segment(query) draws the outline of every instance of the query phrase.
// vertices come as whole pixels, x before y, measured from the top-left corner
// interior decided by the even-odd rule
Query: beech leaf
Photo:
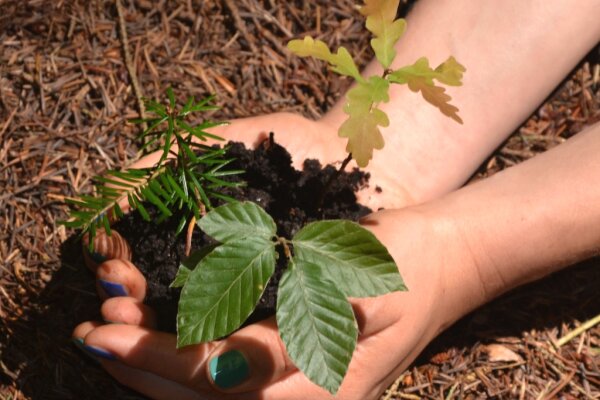
[[[352,77],[358,81],[364,81],[352,57],[346,48],[342,47],[338,48],[337,54],[332,53],[324,42],[320,40],[316,40],[309,36],[305,36],[303,40],[297,39],[292,40],[287,44],[288,49],[298,56],[303,57],[311,56],[320,60],[328,62],[331,66],[332,70],[340,74]]]
[[[370,42],[377,59],[385,69],[389,68],[396,54],[394,46],[406,30],[406,21],[402,19],[394,20],[399,4],[399,0],[365,0],[365,5],[360,8],[360,12],[366,17],[366,28],[375,36]]]
[[[206,214],[197,224],[208,235],[221,242],[226,242],[251,237],[258,237],[266,239],[270,239],[276,234],[276,225],[272,218],[260,207],[256,204],[251,202],[232,202],[215,208]]]
[[[252,236],[241,239],[231,240],[217,247],[213,251],[200,261],[199,265],[190,273],[180,297],[177,318],[177,347],[215,340],[229,334],[239,327],[249,316],[256,305],[274,271],[276,254],[273,241],[257,236]]]
[[[358,331],[352,308],[344,294],[337,289],[335,284],[324,277],[324,272],[321,267],[302,259],[295,259],[284,273],[279,286],[276,316],[279,333],[289,355],[295,366],[313,382],[333,394],[337,392],[346,373],[357,341]]]
[[[201,260],[213,250],[217,245],[210,245],[202,248],[192,253],[191,255],[181,262],[174,280],[169,287],[172,288],[183,287],[185,284],[192,270],[194,270]]]
[[[311,223],[302,228],[294,237],[292,241],[296,259],[306,261],[323,266],[330,280],[348,297],[368,297],[381,295],[394,291],[402,291],[406,289],[395,262],[387,250],[372,233],[356,223],[345,220],[325,220]]]

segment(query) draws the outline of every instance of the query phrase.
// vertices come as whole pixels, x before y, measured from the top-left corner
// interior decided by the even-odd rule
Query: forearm
[[[596,184],[600,176],[600,124],[596,124],[560,146],[519,165],[499,173],[488,179],[466,187],[433,203],[424,206],[455,226],[456,242],[463,252],[470,255],[469,261],[445,273],[449,292],[454,292],[456,302],[453,307],[458,313],[455,318],[515,287],[597,254],[600,250],[600,185]]]
[[[597,0],[582,1],[575,7],[569,1],[517,0],[503,1],[421,0],[408,17],[408,30],[397,46],[398,53],[394,64],[395,68],[414,63],[420,57],[427,56],[434,67],[452,55],[467,68],[463,86],[446,90],[453,98],[452,103],[459,107],[464,126],[446,117],[405,86],[392,85],[391,102],[381,106],[390,118],[390,127],[383,130],[387,148],[392,147],[397,155],[392,166],[388,160],[381,162],[404,183],[416,202],[429,200],[462,185],[487,156],[532,112],[600,38],[600,26],[596,21],[600,6]],[[337,126],[345,119],[342,109],[343,101],[328,113],[324,120]],[[365,70],[365,75],[380,74],[382,70],[374,63]],[[375,152],[373,164],[378,164],[381,153]]]

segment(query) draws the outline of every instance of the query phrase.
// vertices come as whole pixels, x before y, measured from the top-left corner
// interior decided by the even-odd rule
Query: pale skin
[[[591,184],[600,177],[600,123],[590,127],[559,147],[483,181],[459,189],[484,159],[527,117],[600,38],[600,26],[597,22],[600,0],[586,0],[573,7],[572,1],[498,1],[422,0],[408,18],[408,31],[398,46],[397,66],[409,64],[425,54],[434,66],[453,54],[467,69],[463,86],[449,90],[465,124],[458,125],[402,86],[392,90],[391,102],[382,107],[390,115],[391,126],[383,131],[387,146],[377,153],[367,169],[372,175],[371,187],[383,187],[381,195],[367,190],[359,193],[360,200],[374,209],[385,208],[361,221],[389,248],[410,291],[375,298],[351,300],[360,326],[359,344],[336,399],[373,399],[380,395],[436,335],[468,312],[515,287],[597,254],[600,247],[600,186]],[[273,318],[247,327],[221,341],[175,350],[175,336],[153,330],[154,312],[142,304],[146,284],[132,264],[117,268],[118,261],[110,260],[97,267],[97,277],[126,286],[129,296],[108,298],[102,306],[103,319],[117,323],[84,322],[75,328],[73,336],[111,353],[118,361],[100,360],[104,368],[119,381],[154,399],[328,399],[333,397],[307,380],[288,360]],[[343,160],[345,143],[335,135],[344,117],[341,103],[316,122],[293,114],[278,114],[239,120],[214,132],[254,146],[267,132],[276,131],[276,139],[291,152],[298,166],[308,155],[325,163]],[[250,367],[250,377],[227,391],[215,386],[206,369],[210,359],[234,348],[243,353]],[[373,63],[365,74],[378,70]]]

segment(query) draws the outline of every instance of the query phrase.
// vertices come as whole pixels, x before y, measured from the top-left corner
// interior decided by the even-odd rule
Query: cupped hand
[[[209,132],[232,141],[242,142],[249,148],[255,148],[273,132],[276,142],[286,148],[291,155],[294,167],[301,170],[305,159],[318,159],[322,165],[331,164],[338,167],[347,156],[345,149],[346,140],[337,136],[337,129],[344,119],[343,115],[332,114],[319,120],[312,120],[296,114],[282,112],[272,114],[235,120],[228,124],[212,128]],[[372,160],[364,170],[370,174],[368,185],[357,193],[358,201],[374,210],[382,208],[398,208],[414,203],[413,199],[421,197],[420,193],[412,193],[416,190],[407,187],[400,177],[408,173],[404,164],[398,164],[404,162],[401,149],[389,146],[375,152]],[[161,154],[156,152],[141,159],[131,166],[139,168],[153,166],[159,159]],[[357,165],[352,161],[345,170],[349,170]],[[122,207],[127,208],[128,204],[124,202]]]
[[[83,340],[89,351],[96,355],[105,369],[120,382],[154,399],[209,399],[224,398],[247,399],[331,399],[330,394],[312,383],[292,365],[278,334],[274,317],[246,327],[223,340],[177,349],[175,335],[154,331],[154,313],[141,302],[140,293],[121,281],[130,297],[112,297],[105,301],[101,310],[103,318],[112,324],[86,322],[75,328],[74,337]],[[456,238],[452,224],[422,209],[409,208],[402,210],[384,211],[373,214],[361,222],[387,246],[398,265],[409,290],[372,298],[351,300],[359,326],[359,341],[347,373],[336,399],[373,399],[383,392],[443,327],[457,317],[466,306],[455,302],[452,296],[456,291],[447,285],[445,276],[453,272],[455,266],[464,265],[469,260]],[[113,260],[101,264],[96,271],[100,279],[120,279],[109,266],[123,261]]]
[[[310,382],[292,364],[279,337],[274,319],[269,319],[242,329],[224,340],[176,350],[176,336],[153,330],[156,325],[155,313],[143,303],[146,287],[145,279],[130,261],[130,249],[122,243],[115,253],[103,253],[103,246],[97,246],[95,254],[86,256],[88,265],[96,273],[99,295],[105,300],[101,310],[104,320],[111,323],[86,322],[76,327],[74,334],[101,357],[103,366],[119,381],[153,398],[222,398],[224,393],[235,393],[232,398],[291,399],[330,399],[329,394]],[[359,340],[347,375],[337,397],[341,399],[372,399],[382,392],[436,334],[447,318],[440,311],[440,292],[444,294],[441,255],[447,254],[434,220],[419,213],[407,210],[375,213],[364,223],[391,251],[409,288],[409,292],[395,293],[375,298],[351,300],[359,323]],[[238,120],[229,125],[216,128],[213,132],[233,141],[239,141],[253,147],[268,137],[269,132],[276,132],[276,141],[291,152],[295,167],[300,168],[305,158],[317,158],[324,164],[341,162],[345,157],[344,142],[338,138],[334,127],[322,121],[313,121],[293,114],[282,113],[272,115]],[[384,149],[366,170],[371,174],[370,186],[358,194],[360,202],[374,209],[410,206],[412,195],[390,174],[396,155],[392,149]],[[215,367],[216,357],[232,361],[233,370],[211,375],[211,365]],[[150,166],[157,161],[159,155],[153,154],[139,161],[134,167]],[[96,241],[117,240],[98,235]],[[383,192],[374,190],[377,185]]]

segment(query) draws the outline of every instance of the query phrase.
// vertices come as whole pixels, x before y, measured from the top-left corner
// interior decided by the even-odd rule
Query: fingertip
[[[147,287],[147,283],[145,278],[142,274],[130,261],[118,259],[112,259],[101,264],[96,271],[97,285],[98,291],[101,296],[105,298],[129,296],[141,301],[145,298]]]
[[[102,325],[102,323],[95,321],[87,321],[82,323],[81,323],[75,327],[72,333],[72,338],[75,339],[84,339],[87,335],[89,333],[93,330]]]
[[[101,313],[106,322],[141,326],[143,327],[152,328],[156,327],[156,315],[154,311],[140,300],[130,297],[115,297],[107,300],[102,304]]]
[[[215,390],[225,393],[242,393],[258,389],[278,380],[295,370],[280,339],[274,319],[272,318],[246,327],[221,342],[210,355],[205,367],[208,381]]]
[[[111,229],[110,235],[103,229],[98,229],[93,240],[93,246],[89,246],[89,233],[85,234],[82,240],[84,259],[86,265],[91,271],[95,272],[99,265],[108,260],[115,259],[120,259],[130,261],[132,256],[131,249],[127,241],[115,230]]]

